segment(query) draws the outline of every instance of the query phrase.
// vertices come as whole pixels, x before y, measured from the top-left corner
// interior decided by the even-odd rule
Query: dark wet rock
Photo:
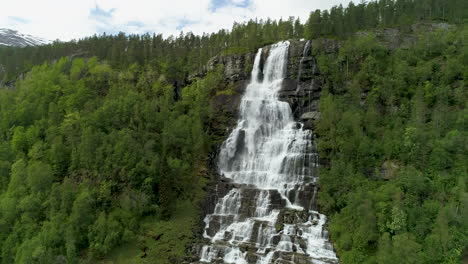
[[[318,188],[317,187],[315,183],[308,183],[310,184],[305,184],[303,185],[298,193],[297,197],[298,201],[295,202],[305,208],[307,208],[315,210],[316,208],[316,193]]]
[[[280,241],[281,239],[281,235],[273,235],[271,239],[272,239],[271,242],[273,245],[277,245]]]
[[[254,252],[247,252],[246,256],[246,260],[250,263],[256,263],[259,258],[257,254]]]
[[[312,54],[312,50],[314,47],[314,43],[305,41],[290,41],[288,57],[287,74],[285,79],[283,82],[283,86],[279,94],[280,100],[287,102],[290,104],[293,114],[296,119],[299,119],[303,113],[311,111],[317,111],[320,97],[320,93],[322,89],[323,83],[322,79],[316,58]],[[309,124],[304,128],[309,129],[313,127]]]
[[[295,264],[309,264],[310,262],[310,258],[307,256],[303,254],[295,254],[294,256],[294,260]]]
[[[210,227],[206,229],[206,233],[210,236],[211,236],[215,235],[218,230],[220,229],[221,223],[221,219],[226,222],[232,222],[232,219],[230,219],[229,218],[229,217],[220,217],[222,216],[213,215],[212,219],[210,219],[209,226]],[[233,218],[234,217],[230,217],[230,218]]]

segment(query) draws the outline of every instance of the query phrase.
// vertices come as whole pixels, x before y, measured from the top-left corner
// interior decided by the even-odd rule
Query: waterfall
[[[312,133],[308,130],[302,130],[303,125],[294,120],[289,104],[277,98],[286,74],[289,42],[280,42],[270,47],[262,72],[260,66],[261,56],[266,54],[261,49],[257,52],[251,76],[251,82],[247,87],[240,104],[240,115],[237,125],[221,147],[218,164],[220,172],[224,177],[231,179],[235,186],[227,195],[217,201],[214,212],[205,217],[205,229],[204,236],[209,242],[201,248],[200,263],[252,263],[265,264],[274,263],[278,260],[290,263],[337,263],[338,261],[324,229],[326,217],[315,211],[313,199],[316,189],[316,171],[318,164],[318,156],[312,141]]]

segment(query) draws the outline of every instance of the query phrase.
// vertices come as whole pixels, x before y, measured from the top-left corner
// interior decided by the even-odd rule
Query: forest
[[[318,146],[321,157],[328,160],[330,166],[322,167],[320,176],[321,190],[319,197],[322,208],[330,217],[330,233],[343,263],[459,263],[463,254],[467,254],[468,238],[468,172],[467,159],[468,113],[466,107],[468,95],[468,47],[466,43],[468,27],[464,26],[458,30],[423,34],[411,48],[399,49],[389,53],[372,35],[349,39],[336,55],[316,51],[327,85],[321,95],[320,109],[323,116],[315,132],[320,136]]]
[[[293,17],[285,20],[254,20],[234,24],[232,29],[198,36],[189,32],[167,37],[160,35],[101,35],[68,42],[56,41],[50,45],[22,48],[0,47],[0,263],[98,263],[121,251],[144,250],[144,257],[120,257],[124,263],[182,263],[188,246],[196,239],[192,233],[199,218],[198,204],[204,196],[206,160],[219,144],[219,139],[212,130],[215,111],[209,102],[223,81],[221,67],[196,80],[188,77],[202,71],[209,59],[216,55],[247,53],[280,40],[327,38],[339,40],[342,44],[338,54],[314,50],[325,83],[320,106],[322,117],[315,132],[319,139],[319,154],[329,164],[320,168],[320,209],[330,218],[329,230],[341,263],[460,263],[468,254],[468,170],[467,165],[468,103],[468,3],[463,0],[378,0],[312,11],[306,22]],[[390,51],[378,42],[372,33],[356,36],[356,32],[395,27],[409,34],[412,24],[432,21],[454,25],[451,30],[422,33],[415,45]]]
[[[101,257],[114,247],[124,242],[135,239],[142,218],[152,214],[157,219],[168,219],[174,211],[176,201],[196,199],[198,187],[201,182],[192,171],[199,170],[206,152],[210,150],[209,132],[204,129],[212,111],[207,107],[208,95],[220,80],[218,71],[183,89],[182,95],[175,102],[174,88],[161,76],[156,75],[151,68],[129,67],[126,71],[117,72],[108,65],[100,62],[94,57],[87,61],[65,57],[51,65],[44,64],[33,68],[24,79],[18,82],[15,91],[1,90],[0,99],[1,162],[0,167],[0,229],[1,263],[54,263],[58,257],[64,258],[67,263],[77,263],[86,248],[86,256],[97,258]]]

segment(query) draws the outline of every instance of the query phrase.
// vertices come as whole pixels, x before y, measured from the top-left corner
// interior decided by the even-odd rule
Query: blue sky
[[[251,19],[264,19],[268,18],[277,19],[291,16],[298,17],[303,21],[307,19],[309,12],[316,9],[325,9],[337,4],[347,4],[348,0],[268,0],[168,0],[77,0],[0,0],[0,28],[6,28],[15,29],[21,32],[52,40],[59,39],[64,41],[101,33],[113,34],[121,31],[129,33],[161,33],[166,36],[173,34],[178,35],[180,31],[191,32],[198,34],[215,32],[222,28],[230,29],[234,21],[241,22]]]
[[[224,7],[232,5],[238,7],[243,8],[247,8],[253,4],[252,0],[242,0],[238,1],[224,0],[212,0],[210,4],[210,8],[209,10],[213,12],[216,12],[216,10]]]

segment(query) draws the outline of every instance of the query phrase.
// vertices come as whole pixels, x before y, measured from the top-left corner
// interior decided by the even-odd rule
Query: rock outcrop
[[[291,41],[291,45],[289,51],[288,70],[286,79],[283,83],[283,87],[280,93],[280,99],[289,103],[293,112],[295,119],[303,121],[305,129],[313,129],[316,122],[320,119],[319,104],[320,95],[323,85],[323,79],[320,72],[316,58],[312,54],[312,50],[317,49],[323,50],[326,52],[337,52],[340,45],[338,41],[323,39],[318,39],[313,41]]]
[[[211,59],[208,63],[207,68],[208,71],[213,70],[219,65],[222,64],[224,67],[223,75],[224,79],[228,82],[234,82],[239,81],[246,80],[251,76],[249,76],[254,60],[255,54],[250,53],[246,54],[237,55],[221,56],[216,56]]]
[[[255,54],[247,53],[249,54],[222,56],[217,56],[211,59],[206,67],[200,75],[202,76],[206,74],[206,71],[211,71],[222,65],[223,69],[223,77],[224,81],[221,86],[217,88],[211,100],[212,108],[216,110],[211,128],[214,133],[216,141],[220,143],[225,139],[228,134],[230,127],[231,129],[237,120],[240,101],[250,78],[250,72],[252,67]]]

